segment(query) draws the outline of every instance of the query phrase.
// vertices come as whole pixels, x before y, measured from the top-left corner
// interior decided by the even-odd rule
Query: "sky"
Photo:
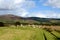
[[[7,14],[12,14],[24,17],[36,17],[49,18],[60,18],[60,0],[0,0],[0,15]]]

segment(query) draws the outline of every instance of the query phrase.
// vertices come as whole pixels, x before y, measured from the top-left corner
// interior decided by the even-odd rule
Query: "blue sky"
[[[38,17],[49,18],[60,18],[60,0],[0,0],[0,15],[5,14],[12,14],[24,17],[32,17],[30,16],[34,17]]]

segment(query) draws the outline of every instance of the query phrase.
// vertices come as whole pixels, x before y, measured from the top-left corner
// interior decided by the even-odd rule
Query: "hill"
[[[34,17],[22,17],[10,14],[5,14],[7,15],[0,15],[0,22],[9,23],[13,23],[17,21],[19,21],[21,23],[27,23],[34,24],[32,23],[41,24],[52,24],[50,23],[58,24],[59,23],[60,25],[60,19],[54,18],[46,18]]]
[[[0,22],[4,22],[4,23],[8,22],[9,23],[18,21],[22,23],[32,23],[37,22],[35,23],[39,22],[28,18],[18,16],[10,14],[5,14],[7,15],[0,15]]]

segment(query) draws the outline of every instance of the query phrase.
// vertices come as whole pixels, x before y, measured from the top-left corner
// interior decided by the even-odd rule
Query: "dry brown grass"
[[[42,26],[42,28],[46,28],[52,30],[52,31],[55,30],[60,31],[60,26]]]

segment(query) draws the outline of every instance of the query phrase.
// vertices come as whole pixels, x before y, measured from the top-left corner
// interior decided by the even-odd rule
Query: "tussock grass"
[[[20,27],[1,27],[0,30],[0,40],[44,40],[43,32],[38,28],[24,27],[26,28]],[[41,32],[40,33],[40,31],[41,31]]]
[[[44,36],[45,36],[46,36],[47,40],[55,40],[57,38],[51,34],[47,31],[41,28],[37,28],[27,27],[28,26],[24,27],[19,27],[21,26],[17,27],[0,27],[0,40],[46,40]],[[46,35],[44,35],[44,34],[45,34]]]

